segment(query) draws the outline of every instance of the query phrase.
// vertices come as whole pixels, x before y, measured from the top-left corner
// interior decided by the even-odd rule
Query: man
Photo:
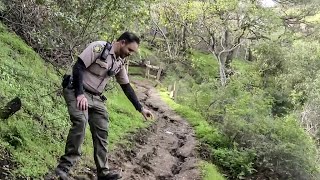
[[[129,32],[125,32],[112,44],[102,41],[97,41],[93,42],[79,55],[76,63],[73,68],[73,82],[72,86],[64,87],[63,94],[68,107],[70,118],[72,125],[68,135],[65,150],[65,154],[60,158],[60,162],[55,171],[58,176],[62,179],[67,179],[69,170],[80,157],[81,153],[80,148],[83,142],[85,135],[85,130],[87,122],[89,123],[93,141],[94,151],[94,159],[97,170],[98,180],[106,180],[121,179],[120,175],[116,173],[111,173],[108,166],[107,151],[108,121],[108,114],[104,105],[105,98],[102,93],[109,79],[114,76],[128,98],[138,111],[141,112],[145,119],[153,116],[151,112],[143,107],[139,102],[135,93],[129,82],[128,76],[124,64],[124,58],[137,51],[140,41],[138,37],[134,34]]]

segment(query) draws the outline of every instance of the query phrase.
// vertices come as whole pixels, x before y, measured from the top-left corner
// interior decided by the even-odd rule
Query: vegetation
[[[46,60],[54,65],[44,64],[38,56],[20,40],[8,32],[5,27],[1,26],[0,42],[1,77],[1,104],[16,96],[23,98],[23,110],[9,120],[1,123],[1,146],[6,147],[14,156],[19,165],[17,175],[40,175],[53,165],[56,157],[61,153],[68,123],[61,97],[55,95],[54,89],[59,86],[59,78],[53,70],[66,71],[65,67],[86,43],[98,39],[112,40],[125,29],[137,32],[141,36],[143,41],[140,55],[131,59],[135,61],[150,60],[154,65],[164,64],[166,68],[162,75],[162,86],[166,87],[176,82],[178,95],[174,102],[168,98],[167,93],[162,89],[162,95],[169,105],[188,120],[194,128],[200,143],[199,153],[206,162],[201,166],[205,172],[204,178],[211,179],[220,176],[215,169],[219,169],[229,179],[320,179],[319,152],[320,77],[319,6],[319,0],[286,0],[268,1],[273,6],[267,6],[261,1],[244,0],[186,1],[181,0],[119,1],[100,0],[90,1],[76,0],[68,1],[32,0],[27,2],[0,0],[0,20],[19,35]],[[130,116],[135,119],[139,117],[118,90],[114,88],[108,102],[113,109],[113,117]],[[121,132],[119,128],[129,130],[128,119],[124,123],[111,125],[115,134],[110,136],[113,143]],[[138,119],[136,124],[130,124],[131,128],[144,126]],[[124,109],[119,106],[119,102],[129,105]],[[86,151],[91,151],[87,147],[88,141],[85,146]]]
[[[203,180],[211,180],[213,179],[218,180],[222,180],[226,179],[222,176],[218,172],[215,166],[209,163],[205,162],[204,161],[201,165],[201,166],[203,170]]]
[[[272,106],[272,98],[263,90],[248,82],[248,77],[245,75],[234,78],[227,87],[222,89],[218,88],[214,90],[217,94],[213,95],[214,102],[207,112],[201,113],[207,116],[207,123],[203,125],[198,123],[201,116],[191,115],[193,111],[189,108],[174,107],[175,110],[185,117],[191,120],[191,124],[195,125],[195,130],[199,133],[198,138],[204,143],[210,146],[204,146],[209,149],[210,155],[209,160],[211,160],[228,172],[230,177],[237,178],[244,178],[252,174],[268,177],[279,176],[273,173],[285,174],[289,173],[302,178],[312,179],[308,174],[312,172],[316,172],[318,167],[317,160],[313,157],[317,157],[316,146],[313,139],[299,126],[298,118],[294,113],[281,117],[276,118],[271,116]],[[255,74],[249,69],[252,65],[244,64],[240,63],[237,67],[239,74],[248,74],[252,80]],[[182,94],[178,97],[184,96],[198,98],[180,90]],[[208,89],[203,89],[197,94],[208,94]],[[190,103],[186,103],[191,107],[195,109],[197,105]],[[182,98],[181,103],[190,100]],[[262,170],[258,168],[264,168],[262,175],[258,174]],[[200,103],[206,103],[206,101],[197,100]],[[285,178],[292,178],[292,176],[285,176]],[[207,108],[201,110],[206,112]],[[191,102],[196,101],[193,98]]]
[[[1,47],[0,54],[0,60],[1,64],[0,69],[1,79],[0,84],[1,88],[0,93],[2,105],[17,96],[22,99],[23,109],[8,119],[0,122],[0,143],[1,147],[7,149],[13,156],[13,160],[19,165],[14,173],[16,177],[37,177],[42,176],[57,165],[57,159],[61,156],[64,151],[65,142],[70,123],[64,101],[59,90],[60,86],[60,78],[55,72],[52,66],[47,64],[29,47],[18,37],[10,32],[1,24],[0,29],[0,43]],[[109,143],[110,149],[114,148],[114,142],[125,141],[124,136],[138,128],[146,126],[140,114],[136,112],[134,108],[130,102],[118,87],[107,93],[108,100],[107,105],[110,112],[110,124]],[[88,128],[87,133],[83,148],[84,154],[82,158],[86,159],[86,165],[93,166],[94,162],[92,156],[93,152],[91,136]]]

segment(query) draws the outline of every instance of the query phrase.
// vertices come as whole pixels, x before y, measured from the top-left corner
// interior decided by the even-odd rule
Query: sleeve
[[[134,106],[137,111],[141,112],[142,110],[142,106],[139,101],[132,87],[129,83],[125,84],[120,84],[121,87],[127,97],[131,102]]]
[[[115,75],[116,79],[119,84],[128,84],[130,82],[128,76],[127,72],[125,68],[125,66],[122,66],[119,72]]]
[[[101,54],[103,50],[103,45],[101,43],[97,42],[91,42],[78,57],[84,62],[86,68],[88,68]]]
[[[78,60],[75,64],[73,68],[73,80],[75,92],[76,98],[79,95],[83,94],[83,73],[85,69],[85,65],[81,59],[79,57]]]

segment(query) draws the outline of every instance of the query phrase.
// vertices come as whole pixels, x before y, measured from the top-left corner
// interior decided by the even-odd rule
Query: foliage
[[[111,1],[100,0],[90,1],[76,0],[68,1],[34,0],[25,2],[2,0],[0,4],[1,19],[43,56],[57,64],[66,64],[71,62],[70,56],[78,53],[79,46],[98,38],[112,40],[124,29],[129,29],[142,34],[144,42],[142,46],[140,56],[132,59],[148,59],[155,64],[166,63],[164,85],[172,85],[176,81],[178,96],[175,103],[171,101],[163,91],[162,94],[167,102],[178,112],[187,118],[194,128],[201,145],[200,150],[204,159],[213,162],[231,179],[319,179],[319,164],[317,151],[320,135],[318,118],[320,105],[319,88],[320,77],[319,72],[319,0],[278,0],[273,7],[264,7],[260,1],[237,0],[197,1]],[[38,58],[30,48],[25,48],[19,40],[12,39],[7,35],[0,35],[5,59],[12,59],[16,61],[5,61],[1,67],[2,88],[1,96],[12,97],[17,94],[26,100],[23,114],[34,117],[34,113],[43,105],[57,108],[50,113],[39,114],[45,121],[36,122],[36,129],[46,129],[41,126],[53,126],[55,132],[59,132],[61,126],[65,127],[67,121],[65,117],[60,120],[46,121],[55,118],[65,110],[59,102],[56,107],[54,102],[63,100],[51,94],[42,99],[38,95],[30,96],[31,88],[39,89],[39,93],[50,93],[45,90],[59,85],[59,79],[51,70],[43,71],[43,63],[32,70],[27,68],[26,60],[30,61]],[[24,152],[14,156],[20,158],[19,162],[30,162],[27,156],[22,156],[26,151],[34,153],[36,148],[29,148],[34,140],[44,143],[37,134],[27,135],[28,127],[21,130],[20,126],[30,127],[34,121],[30,118],[19,125],[18,119],[11,120],[0,128],[7,134],[2,137],[2,144],[11,147],[13,152]],[[124,112],[134,116],[116,105],[124,98],[117,97],[109,102],[113,111],[120,112],[113,117],[120,117]],[[28,88],[24,88],[28,82],[21,79],[32,79],[44,74],[49,77],[41,82],[34,83]],[[129,119],[115,128],[115,135],[110,135],[111,139],[117,137]],[[45,137],[56,139],[61,135],[49,132]],[[214,172],[207,177],[213,178],[218,174]],[[54,161],[49,155],[48,164]],[[134,128],[142,124],[130,124]],[[62,151],[59,144],[56,151]],[[39,106],[30,103],[36,101]],[[4,28],[0,27],[1,32],[5,32]],[[51,84],[46,79],[52,79]],[[12,78],[16,74],[19,78]],[[14,150],[23,148],[27,150]]]
[[[183,90],[178,90],[180,96],[183,96],[184,101],[179,98],[178,101],[183,104],[187,105],[201,112],[207,119],[208,124],[204,126],[199,125],[195,127],[197,136],[201,142],[207,144],[210,150],[212,161],[226,172],[230,178],[243,179],[250,177],[266,177],[291,179],[316,179],[318,174],[317,155],[316,147],[314,141],[299,125],[298,117],[294,115],[294,111],[287,111],[291,113],[280,118],[274,118],[273,111],[275,107],[280,108],[271,90],[270,83],[274,83],[274,77],[284,72],[286,68],[285,62],[282,66],[282,70],[273,66],[273,61],[272,57],[276,58],[276,56],[266,56],[269,52],[267,49],[265,56],[271,60],[251,62],[239,60],[232,62],[231,66],[234,71],[234,75],[230,78],[227,86],[223,87],[211,84],[207,86],[209,88],[202,88],[206,81],[199,84],[194,82],[196,77],[185,76],[179,81],[184,85]],[[199,90],[199,94],[210,96],[210,98],[199,100],[195,103],[194,99],[188,99],[185,97],[194,97],[194,91],[189,91],[197,86]],[[172,105],[177,112],[187,118],[192,117],[189,110],[183,110],[176,105]],[[204,60],[202,63],[211,63],[211,59],[205,57],[207,55],[202,55]],[[211,127],[217,128],[215,133],[210,132]],[[262,69],[270,66],[270,70],[266,72]],[[209,100],[213,100],[211,104],[208,109]],[[290,96],[288,96],[288,101],[291,101]],[[267,64],[261,65],[262,61]],[[171,76],[178,76],[172,73]],[[203,77],[208,74],[201,74]],[[218,139],[215,134],[219,134]],[[267,48],[261,48],[262,51]],[[183,73],[183,71],[176,73]]]
[[[205,162],[201,162],[202,176],[203,180],[225,180],[225,178],[218,172],[217,167],[211,164],[212,163]]]
[[[112,41],[120,35],[123,31],[127,30],[140,32],[142,28],[146,28],[142,25],[146,20],[145,11],[141,7],[146,6],[148,1],[138,1],[100,0],[69,0],[65,1],[39,0],[22,1],[16,0],[3,0],[1,1],[5,6],[4,10],[0,11],[1,15],[0,19],[10,27],[47,60],[61,68],[61,66],[70,64],[72,60],[70,56],[78,54],[85,44],[95,40],[103,40]],[[133,18],[136,19],[133,21],[126,21]],[[135,26],[139,24],[143,26]]]
[[[20,177],[24,179],[29,177],[38,179],[57,165],[58,158],[63,154],[65,142],[70,123],[68,117],[66,106],[59,90],[60,86],[60,79],[56,74],[52,66],[47,64],[29,47],[20,39],[15,35],[7,31],[6,27],[0,24],[0,43],[1,47],[0,54],[0,60],[1,64],[0,69],[1,79],[0,84],[1,88],[0,93],[1,99],[0,104],[4,104],[16,96],[20,97],[23,103],[22,110],[18,112],[7,120],[0,122],[0,145],[8,150],[13,156],[13,161],[17,163],[18,167],[14,173],[15,177]],[[136,112],[130,101],[129,102],[118,86],[106,94],[108,99],[107,104],[110,118],[109,149],[113,149],[118,142],[124,142],[124,136],[140,127],[145,127],[146,124],[140,114]],[[86,161],[81,161],[88,166],[93,166],[93,152],[91,136],[88,128],[83,148],[83,157]]]

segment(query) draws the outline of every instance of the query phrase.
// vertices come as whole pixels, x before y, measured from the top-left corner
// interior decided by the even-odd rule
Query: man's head
[[[134,33],[128,32],[124,32],[117,40],[117,47],[115,50],[115,54],[120,57],[123,58],[124,58],[136,52],[137,52],[139,45],[140,41],[139,37],[137,37]]]

